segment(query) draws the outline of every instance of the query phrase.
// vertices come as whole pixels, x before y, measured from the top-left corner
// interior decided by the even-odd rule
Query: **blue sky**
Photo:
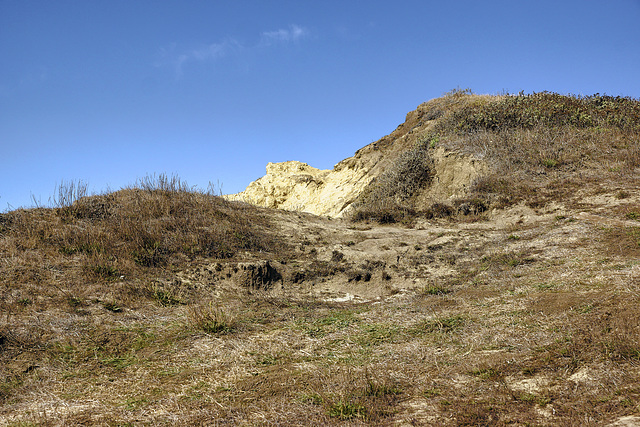
[[[209,1],[115,0],[0,0],[0,210],[32,206],[32,197],[44,205],[62,180],[84,180],[93,192],[118,189],[152,173],[175,173],[192,185],[221,184],[223,193],[237,192],[264,173],[267,162],[299,160],[320,168],[330,168],[363,146],[393,131],[417,105],[455,88],[470,88],[476,93],[551,91],[580,94],[604,93],[640,98],[640,0],[436,1],[356,1],[214,0]]]

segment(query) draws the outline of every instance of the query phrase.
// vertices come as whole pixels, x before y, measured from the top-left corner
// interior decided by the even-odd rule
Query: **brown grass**
[[[67,425],[144,423],[186,425],[220,423],[234,424],[329,425],[391,425],[401,422],[420,425],[597,425],[637,413],[640,397],[637,381],[640,360],[638,279],[624,251],[613,253],[608,246],[614,238],[609,229],[583,229],[581,224],[559,220],[541,224],[538,228],[511,228],[499,236],[469,235],[483,244],[459,253],[454,245],[417,249],[412,242],[401,248],[455,257],[455,274],[377,303],[337,303],[302,295],[277,296],[270,291],[213,293],[215,286],[197,291],[181,283],[159,280],[147,286],[139,286],[148,271],[161,272],[159,268],[137,266],[129,279],[93,275],[79,268],[65,270],[71,280],[74,272],[91,288],[84,292],[58,279],[44,267],[30,266],[30,274],[3,281],[3,316],[0,340],[2,362],[1,415],[10,423],[63,424]],[[536,252],[537,245],[568,230],[596,237],[597,245],[572,246],[575,256],[563,261],[552,248]],[[28,253],[51,247],[27,235],[23,244],[30,249],[15,253],[28,265]],[[91,259],[74,255],[76,263]],[[345,255],[331,262],[344,264]]]

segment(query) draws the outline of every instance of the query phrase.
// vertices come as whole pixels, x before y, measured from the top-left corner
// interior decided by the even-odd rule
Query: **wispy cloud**
[[[279,29],[275,31],[262,32],[261,42],[259,42],[263,45],[270,45],[276,43],[286,43],[298,40],[308,35],[309,31],[302,27],[295,25],[290,25],[289,29]]]
[[[291,25],[286,29],[280,29],[273,31],[266,31],[261,33],[259,41],[254,45],[247,46],[233,38],[227,38],[220,42],[209,44],[201,47],[188,49],[179,49],[175,43],[167,47],[160,49],[159,56],[159,60],[154,64],[159,67],[166,66],[173,67],[178,77],[182,77],[184,68],[189,63],[195,63],[214,62],[228,56],[238,55],[243,52],[261,49],[279,44],[284,44],[297,41],[309,35],[309,31],[305,28],[297,25]]]
[[[223,57],[230,53],[237,52],[244,47],[237,41],[233,39],[227,39],[219,43],[214,43],[198,49],[193,50],[188,54],[186,56],[195,60],[203,61],[210,60],[215,60]]]
[[[226,39],[221,42],[214,43],[204,46],[187,50],[179,50],[176,44],[174,43],[167,47],[160,49],[159,56],[159,60],[154,64],[157,66],[169,66],[173,67],[177,75],[181,77],[183,73],[184,65],[190,62],[198,62],[215,61],[229,55],[236,54],[243,49],[242,44],[233,39]]]

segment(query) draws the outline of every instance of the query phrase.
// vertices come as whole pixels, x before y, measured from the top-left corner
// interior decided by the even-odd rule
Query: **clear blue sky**
[[[121,188],[150,173],[176,173],[190,184],[205,188],[209,182],[221,182],[223,193],[237,192],[264,173],[266,162],[297,160],[328,169],[363,146],[391,132],[415,106],[455,88],[470,88],[476,93],[551,91],[580,94],[604,93],[640,98],[640,0],[430,1],[183,0],[179,1],[148,0],[0,0],[0,211],[31,205],[32,195],[44,205],[60,180],[84,180],[92,192]]]

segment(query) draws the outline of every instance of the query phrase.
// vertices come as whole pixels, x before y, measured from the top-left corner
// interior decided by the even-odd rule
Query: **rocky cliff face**
[[[289,161],[280,163],[268,163],[266,169],[267,174],[250,184],[245,191],[227,197],[230,199],[243,201],[264,207],[301,211],[325,216],[338,217],[342,215],[349,206],[366,186],[372,178],[368,176],[368,169],[356,161],[346,161],[339,164],[332,170],[321,170],[298,161]]]
[[[365,189],[373,179],[382,174],[398,155],[415,145],[420,139],[434,124],[439,115],[433,113],[439,107],[431,101],[423,104],[407,115],[405,122],[389,135],[358,150],[355,155],[340,162],[331,170],[321,170],[298,161],[267,164],[266,175],[251,183],[245,191],[226,196],[228,199],[242,201],[264,207],[298,211],[332,217],[340,217],[349,212],[351,205]],[[422,200],[436,199],[440,200],[463,195],[471,182],[486,169],[484,162],[478,158],[440,147],[432,151],[435,169],[431,186],[420,195]]]

